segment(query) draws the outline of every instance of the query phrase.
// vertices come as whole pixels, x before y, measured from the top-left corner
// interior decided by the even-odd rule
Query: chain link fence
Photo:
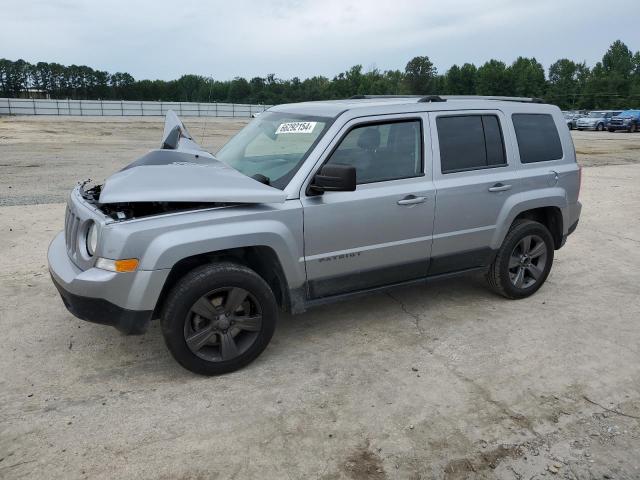
[[[141,101],[69,100],[0,98],[0,115],[51,115],[74,116],[163,116],[171,109],[181,116],[188,117],[250,117],[267,109],[271,105],[262,105],[223,103],[167,102]]]

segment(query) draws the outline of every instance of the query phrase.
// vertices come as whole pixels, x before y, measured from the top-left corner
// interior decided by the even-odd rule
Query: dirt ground
[[[509,302],[490,293],[481,277],[454,279],[318,308],[298,317],[283,317],[271,344],[257,361],[237,373],[215,378],[197,377],[179,367],[165,349],[157,323],[145,336],[127,337],[110,328],[83,322],[67,313],[47,275],[46,246],[63,224],[63,197],[76,181],[87,178],[101,179],[160,142],[162,119],[88,119],[24,117],[0,119],[0,330],[4,344],[0,350],[0,478],[114,478],[211,479],[244,478],[395,479],[636,479],[640,478],[640,246],[640,134],[577,132],[573,133],[583,171],[583,214],[578,229],[557,256],[547,284],[532,298]],[[213,150],[245,122],[240,120],[185,121],[197,140]]]

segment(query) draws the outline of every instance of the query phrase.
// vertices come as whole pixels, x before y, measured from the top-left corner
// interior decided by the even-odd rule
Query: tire
[[[518,220],[512,225],[501,246],[486,276],[490,287],[497,293],[509,299],[518,299],[528,297],[537,291],[544,283],[550,272],[554,255],[554,244],[552,236],[548,229],[541,223],[529,220]],[[522,251],[529,237],[529,248],[527,252]],[[520,281],[520,273],[522,269],[522,277]],[[538,249],[542,249],[542,254]]]
[[[612,133],[615,132],[615,129],[611,128],[609,128],[608,131]]]
[[[637,125],[636,123],[632,123],[629,128],[629,133],[635,133],[637,130]]]
[[[581,128],[577,128],[577,130],[582,131],[584,130]]]
[[[254,271],[244,266],[229,262],[206,265],[196,268],[180,279],[169,294],[161,315],[161,326],[164,339],[171,354],[180,365],[194,373],[205,375],[217,375],[232,372],[246,366],[261,354],[271,340],[277,322],[278,308],[273,292],[267,283]]]
[[[599,131],[600,132],[604,130],[604,125],[600,123],[596,127],[596,131]]]

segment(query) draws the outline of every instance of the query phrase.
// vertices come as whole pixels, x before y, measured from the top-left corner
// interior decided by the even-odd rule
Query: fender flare
[[[491,242],[491,248],[495,250],[499,249],[511,226],[516,217],[525,211],[547,207],[557,207],[562,214],[562,230],[563,234],[567,234],[568,210],[568,202],[564,190],[557,187],[550,187],[531,191],[523,192],[512,195],[506,200],[499,214],[497,219],[495,232]]]

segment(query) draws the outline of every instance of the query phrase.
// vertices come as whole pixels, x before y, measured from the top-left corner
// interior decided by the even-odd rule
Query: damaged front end
[[[81,185],[79,190],[80,194],[85,201],[99,210],[106,216],[116,221],[122,221],[126,220],[170,213],[231,206],[238,203],[212,202],[125,202],[101,204],[99,201],[100,195],[103,185],[96,185],[86,189]]]
[[[119,221],[175,212],[222,207],[240,204],[281,203],[287,198],[284,192],[247,176],[219,161],[196,143],[175,113],[171,111],[167,114],[161,148],[151,151],[108,178],[104,184],[88,187],[86,183],[80,186],[80,193],[84,200],[113,220]]]

